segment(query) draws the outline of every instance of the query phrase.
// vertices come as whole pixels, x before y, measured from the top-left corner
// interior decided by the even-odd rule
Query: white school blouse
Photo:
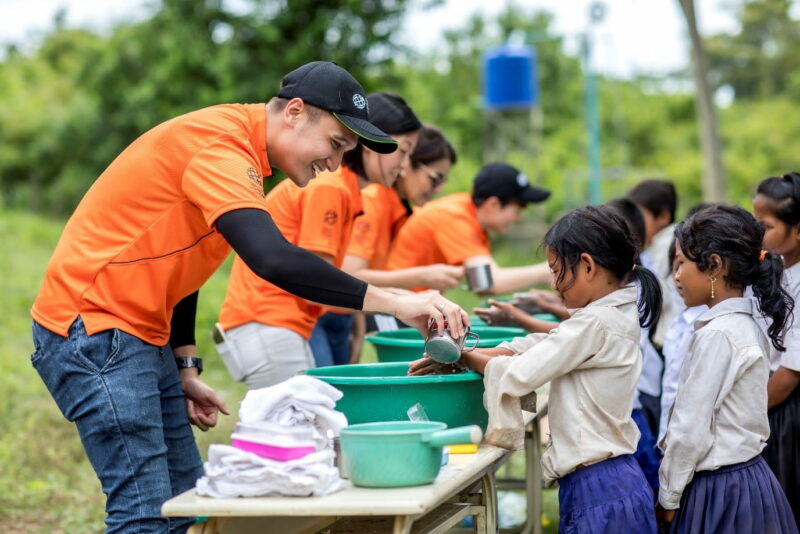
[[[665,454],[659,471],[659,503],[666,509],[677,509],[684,491],[697,471],[712,471],[722,467],[750,460],[762,451],[769,435],[767,412],[767,392],[769,343],[753,317],[754,307],[750,298],[730,298],[719,303],[701,315],[695,322],[695,330],[680,372],[677,394],[671,411],[666,435],[659,445]]]
[[[612,457],[634,453],[640,434],[631,417],[632,402],[642,365],[642,358],[639,346],[639,324],[636,287],[628,286],[593,302],[583,308],[568,311],[571,316],[548,334],[533,334],[499,345],[515,352],[514,356],[493,357],[485,368],[485,404],[490,417],[486,437],[490,443],[508,448],[522,448],[524,429],[520,399],[550,381],[549,405],[550,442],[541,460],[546,487],[553,486],[556,480],[583,466]]]

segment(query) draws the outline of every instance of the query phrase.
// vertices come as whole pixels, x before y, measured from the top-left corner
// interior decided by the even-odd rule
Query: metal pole
[[[588,180],[589,204],[599,204],[601,200],[601,145],[598,101],[597,96],[597,83],[591,60],[591,35],[589,31],[582,38],[582,52],[584,63],[585,91],[585,110],[587,134],[589,175]]]

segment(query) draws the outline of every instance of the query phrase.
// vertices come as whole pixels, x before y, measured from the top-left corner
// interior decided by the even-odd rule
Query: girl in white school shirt
[[[794,321],[786,333],[783,343],[787,350],[781,352],[773,348],[770,352],[770,378],[768,384],[768,399],[770,434],[763,456],[781,485],[793,510],[796,521],[800,522],[800,386],[800,321],[795,313]],[[796,301],[800,298],[800,173],[791,172],[778,177],[770,177],[760,183],[753,201],[754,214],[765,230],[763,247],[782,257],[784,266],[782,285]]]
[[[507,448],[521,448],[524,429],[521,411],[525,396],[550,381],[549,416],[551,442],[541,460],[547,487],[558,483],[560,510],[559,533],[656,533],[653,493],[633,455],[640,433],[630,414],[642,363],[639,346],[640,326],[655,324],[661,307],[659,283],[653,274],[640,266],[637,249],[626,223],[614,209],[607,206],[589,206],[572,211],[555,223],[545,236],[544,245],[556,288],[570,312],[570,317],[547,334],[531,334],[491,349],[479,349],[463,355],[469,366],[485,376],[486,393],[485,402],[489,415],[487,441]],[[441,371],[429,358],[410,363],[410,373],[423,374]],[[641,288],[641,301],[637,302],[636,280]]]
[[[797,529],[791,509],[779,484],[761,455],[769,435],[767,412],[767,389],[770,343],[779,351],[783,350],[783,332],[794,302],[781,286],[782,261],[779,256],[762,249],[763,228],[750,213],[737,206],[713,205],[690,216],[676,227],[676,286],[687,306],[708,305],[710,309],[698,318],[680,374],[676,397],[669,418],[667,433],[661,444],[664,456],[660,470],[659,518],[672,523],[670,532],[685,533],[705,532],[727,534],[796,533]],[[751,286],[760,312],[771,319],[767,340],[754,318],[756,302],[742,295],[747,286]]]

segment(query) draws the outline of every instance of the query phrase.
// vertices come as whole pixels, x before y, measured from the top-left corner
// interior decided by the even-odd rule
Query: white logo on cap
[[[529,183],[526,175],[522,173],[519,173],[516,178],[517,184],[521,187],[526,187]]]
[[[361,95],[357,93],[355,93],[352,98],[353,102],[354,105],[359,109],[364,109],[366,106],[366,99]]]

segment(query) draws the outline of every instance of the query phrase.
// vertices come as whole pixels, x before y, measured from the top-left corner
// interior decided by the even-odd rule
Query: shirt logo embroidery
[[[365,98],[361,94],[355,93],[352,98],[353,102],[354,105],[359,109],[364,109],[366,106],[367,102]]]
[[[338,213],[333,210],[327,210],[324,215],[323,220],[327,225],[331,226],[335,225],[338,220]]]
[[[260,197],[265,198],[263,187],[263,183],[262,178],[256,169],[249,167],[246,172],[248,177],[250,181],[250,190]]]

